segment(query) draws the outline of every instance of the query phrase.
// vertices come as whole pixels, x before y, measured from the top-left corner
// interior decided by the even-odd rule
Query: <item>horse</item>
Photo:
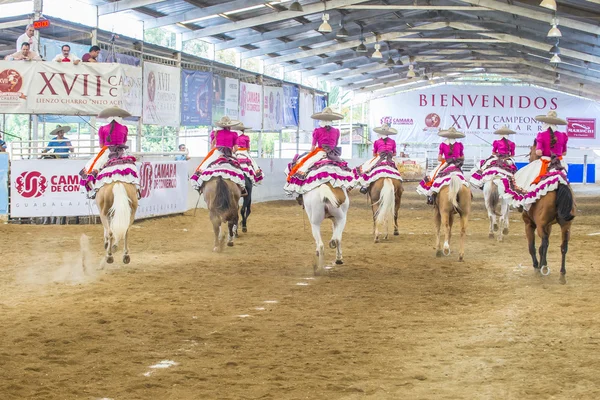
[[[333,234],[329,243],[329,247],[336,250],[336,259],[335,263],[339,265],[343,264],[341,241],[343,232],[346,222],[346,218],[349,207],[349,197],[344,188],[335,188],[329,183],[325,183],[307,192],[303,197],[303,201],[304,207],[311,225],[313,236],[316,242],[316,257],[313,271],[315,275],[319,275],[323,272],[324,264],[324,245],[321,236],[320,229],[322,221],[327,218],[332,220],[333,226]]]
[[[486,209],[487,209],[489,220],[489,238],[494,240],[495,236],[494,232],[498,232],[497,240],[502,243],[503,239],[503,235],[507,235],[509,231],[509,220],[510,204],[509,200],[500,196],[497,184],[493,181],[487,181],[483,187],[483,191]],[[497,211],[498,205],[500,205],[500,212]]]
[[[459,261],[464,261],[464,247],[469,214],[470,213],[472,196],[471,191],[467,186],[463,185],[463,181],[457,175],[452,175],[449,185],[442,187],[439,192],[435,205],[435,221],[437,233],[436,252],[436,257],[446,256],[450,256],[450,245],[451,231],[455,213],[460,216],[461,227],[459,251]],[[441,240],[440,232],[442,223],[445,229],[445,238],[443,250],[440,248]]]
[[[384,239],[388,239],[389,229],[389,225],[393,218],[395,236],[399,235],[397,219],[403,191],[402,181],[397,179],[385,178],[381,178],[370,184],[368,192],[369,199],[370,197],[373,214],[373,225],[374,242],[379,243],[380,228],[385,231]]]
[[[249,177],[245,175],[245,187],[248,195],[243,198],[243,203],[240,210],[240,213],[242,221],[242,232],[247,233],[247,219],[251,213],[252,195],[253,184]]]
[[[238,208],[239,200],[241,196],[241,191],[238,185],[231,181],[218,176],[212,178],[205,183],[203,192],[205,201],[209,211],[209,216],[213,227],[215,238],[213,252],[220,252],[224,249],[225,235],[221,227],[221,223],[227,223],[228,227],[228,231],[227,246],[234,246],[233,240],[237,233],[238,221],[239,221]]]
[[[576,210],[576,206],[573,194],[570,187],[560,183],[557,190],[548,193],[532,204],[529,210],[523,210],[522,214],[522,218],[525,224],[525,229],[528,242],[529,252],[532,258],[534,269],[543,275],[547,275],[551,272],[547,264],[547,254],[552,225],[558,223],[561,229],[561,249],[562,257],[560,275],[560,283],[566,283],[565,277],[566,273],[566,255],[568,251],[568,246],[572,221],[575,217]],[[535,240],[535,231],[542,240],[539,250],[540,259],[539,263],[536,255]],[[536,147],[534,144],[530,149],[529,162],[536,161],[539,157],[536,153]]]
[[[117,249],[118,242],[123,239],[123,264],[129,264],[130,260],[128,245],[128,232],[135,219],[135,215],[138,205],[137,189],[134,184],[116,181],[103,186],[99,189],[96,197],[96,201],[100,214],[100,218],[104,228],[104,247],[106,251],[106,262],[110,264],[114,262],[113,254]]]

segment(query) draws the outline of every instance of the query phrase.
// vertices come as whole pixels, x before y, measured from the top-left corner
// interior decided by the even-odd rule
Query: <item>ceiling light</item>
[[[381,46],[379,44],[375,44],[374,46],[375,50],[373,54],[372,53],[372,58],[376,58],[380,59],[384,57],[380,51]]]
[[[348,37],[349,35],[348,31],[347,31],[340,23],[341,29],[337,32],[336,37]]]
[[[558,55],[561,54],[559,47],[558,48],[559,43],[558,42],[554,45],[553,45],[549,51],[550,54]]]
[[[328,33],[332,32],[332,28],[330,24],[328,22],[329,18],[329,14],[324,13],[322,16],[322,20],[323,20],[322,24],[319,26],[318,31],[324,33]]]
[[[398,52],[399,57],[397,63],[396,61],[396,65],[401,66],[403,65],[401,52],[399,49]]]
[[[555,64],[561,63],[562,61],[558,55],[559,54],[554,54],[550,61],[550,63]]]
[[[409,69],[407,73],[407,78],[411,79],[415,77],[416,75],[414,71],[414,69],[413,65],[409,65]]]
[[[543,0],[540,4],[540,6],[551,10],[556,11],[557,9],[557,5],[555,0]]]
[[[289,7],[288,10],[291,11],[298,12],[302,12],[304,11],[301,5],[298,1],[294,1]]]
[[[562,35],[560,31],[557,26],[558,26],[559,20],[558,22],[558,18],[553,18],[552,21],[551,26],[552,26],[547,35],[547,37],[562,37]]]
[[[396,64],[392,58],[393,57],[389,56],[387,61],[386,61],[385,65],[389,67],[394,67]]]
[[[361,39],[361,41],[360,45],[356,48],[356,52],[363,53],[364,53],[368,52],[367,48],[364,43],[364,39]]]

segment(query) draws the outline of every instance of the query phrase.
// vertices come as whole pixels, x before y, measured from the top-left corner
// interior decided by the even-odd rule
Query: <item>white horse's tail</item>
[[[343,201],[340,202],[331,188],[328,184],[324,184],[320,186],[319,185],[318,190],[319,196],[321,201],[324,202],[328,202],[332,205],[337,208],[339,208],[343,202]]]
[[[109,211],[110,225],[110,229],[113,235],[115,245],[117,245],[121,239],[124,239],[131,223],[131,201],[128,195],[124,183],[116,182],[113,187],[113,204]]]
[[[383,226],[394,218],[395,206],[395,199],[394,184],[390,178],[385,178],[383,184],[378,202],[379,206],[375,214],[375,222],[377,226]]]
[[[449,185],[448,198],[450,202],[451,202],[455,209],[459,210],[459,205],[457,199],[457,197],[463,184],[461,180],[458,176],[454,174],[451,178]]]
[[[484,189],[484,194],[486,207],[489,211],[497,216],[501,216],[501,213],[496,211],[497,207],[500,202],[500,197],[497,185],[494,181],[490,181],[485,184]]]

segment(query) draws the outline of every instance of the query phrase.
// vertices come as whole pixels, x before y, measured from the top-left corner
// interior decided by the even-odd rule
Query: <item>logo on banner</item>
[[[7,69],[0,72],[0,92],[9,93],[17,93],[21,89],[23,81],[22,77],[19,72],[13,69]]]
[[[390,126],[397,125],[414,125],[414,122],[412,118],[401,118],[389,116],[385,116],[380,119],[380,125],[387,124]]]
[[[425,121],[426,126],[430,128],[435,128],[439,127],[441,120],[441,119],[438,114],[434,113],[431,113],[426,116]]]
[[[578,138],[595,138],[596,119],[590,118],[567,118],[568,125],[567,126],[567,133],[569,137]]]
[[[47,180],[40,172],[36,171],[27,171],[29,172],[24,172],[17,177],[16,182],[16,188],[18,193],[22,196],[26,198],[38,197],[42,196],[47,188]]]
[[[241,111],[241,115],[244,116],[245,116],[246,112],[246,99],[247,95],[246,90],[247,92],[246,85],[241,85],[240,97]]]
[[[153,170],[152,166],[150,162],[143,162],[140,169],[140,186],[141,198],[149,198],[152,188],[153,176]]]
[[[148,81],[147,85],[148,97],[151,102],[154,102],[155,97],[156,93],[156,80],[155,75],[153,71],[150,71],[148,75]]]

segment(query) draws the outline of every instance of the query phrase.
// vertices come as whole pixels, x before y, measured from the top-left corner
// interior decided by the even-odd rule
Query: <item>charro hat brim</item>
[[[453,128],[452,128],[448,130],[443,130],[439,131],[438,136],[450,139],[457,139],[464,138],[466,135],[464,133],[460,132]]]
[[[69,132],[71,129],[71,127],[69,126],[61,126],[59,125],[53,130],[48,134],[50,135],[54,135],[61,131],[65,133]]]
[[[345,118],[342,114],[334,112],[329,108],[325,108],[323,111],[312,114],[311,117],[312,119],[324,121],[330,121],[341,120]]]
[[[516,134],[516,132],[512,130],[507,127],[502,127],[494,132],[494,134],[499,135],[507,135]]]
[[[103,110],[98,114],[98,118],[102,118],[104,119],[113,117],[117,117],[124,118],[131,117],[131,114],[129,112],[118,107],[110,107]]]
[[[567,125],[567,121],[557,117],[545,115],[539,115],[535,117],[536,120],[540,122],[545,123],[552,125]]]
[[[373,129],[374,132],[381,135],[387,135],[385,136],[395,135],[398,133],[396,129],[388,127],[384,128],[385,127],[377,127]]]

